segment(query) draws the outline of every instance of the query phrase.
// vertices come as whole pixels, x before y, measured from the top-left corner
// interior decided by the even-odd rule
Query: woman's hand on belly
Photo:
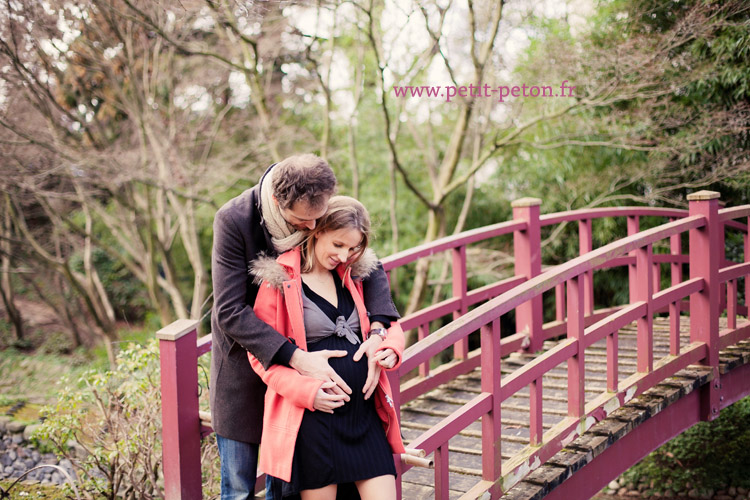
[[[376,357],[378,348],[383,341],[382,337],[375,335],[371,335],[366,341],[362,343],[352,359],[357,362],[365,355],[367,355],[368,367],[368,373],[367,378],[362,390],[365,399],[369,399],[377,386],[379,379],[381,367],[378,363]]]
[[[349,398],[344,394],[340,394],[335,391],[336,385],[334,382],[324,382],[319,389],[314,400],[313,406],[315,410],[327,413],[333,413],[335,409],[344,405]]]

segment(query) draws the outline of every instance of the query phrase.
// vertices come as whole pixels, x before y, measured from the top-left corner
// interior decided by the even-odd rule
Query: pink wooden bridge
[[[689,210],[642,207],[601,208],[540,215],[540,200],[527,198],[513,202],[513,220],[461,233],[382,259],[389,273],[424,257],[448,255],[452,262],[452,296],[402,319],[404,329],[418,329],[419,341],[407,349],[400,371],[391,374],[407,447],[424,450],[433,464],[431,468],[416,467],[397,459],[401,498],[587,498],[657,447],[700,421],[715,419],[722,409],[750,393],[750,324],[747,305],[737,302],[742,284],[745,298],[750,295],[749,205],[719,209],[719,193],[704,191],[688,195]],[[210,431],[210,417],[199,411],[197,360],[211,349],[210,335],[197,339],[196,321],[180,320],[158,332],[161,352],[165,494],[167,499],[201,499],[200,439]],[[469,290],[467,264],[490,239],[504,239],[514,250],[515,276]],[[577,222],[580,256],[562,264],[545,268],[541,258],[541,233]],[[627,267],[629,286],[627,303],[598,308],[593,286],[599,271]],[[605,223],[624,217],[627,221],[627,235],[598,248],[592,248],[592,222]],[[501,336],[501,316],[515,313],[515,331]],[[554,304],[555,320],[543,322],[543,300]],[[663,224],[640,231],[641,218],[661,219]],[[726,240],[742,242],[729,249],[740,256],[728,261]]]

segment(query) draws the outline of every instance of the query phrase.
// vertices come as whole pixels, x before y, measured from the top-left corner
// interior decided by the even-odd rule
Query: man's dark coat
[[[260,206],[260,185],[265,177],[265,173],[259,184],[247,190],[221,207],[215,216],[212,261],[212,273],[214,302],[211,321],[213,336],[210,387],[210,400],[212,415],[212,425],[217,434],[230,439],[258,444],[261,438],[265,385],[251,367],[246,354],[248,350],[267,368],[286,340],[282,335],[257,318],[252,309],[258,289],[248,271],[250,263],[261,254],[275,255],[270,235],[265,227]],[[365,303],[370,316],[386,316],[396,319],[399,315],[392,301],[387,277],[379,264],[379,270],[364,281]]]

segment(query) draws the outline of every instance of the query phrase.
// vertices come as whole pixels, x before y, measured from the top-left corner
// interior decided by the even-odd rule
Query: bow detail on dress
[[[353,344],[357,344],[361,343],[359,338],[354,331],[352,327],[344,316],[338,316],[336,320],[335,331],[334,333],[339,337],[345,337],[349,342]],[[356,315],[352,315],[357,321],[358,319]]]

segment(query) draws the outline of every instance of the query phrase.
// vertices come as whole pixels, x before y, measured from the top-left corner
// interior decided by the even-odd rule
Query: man
[[[337,189],[335,175],[327,163],[316,155],[307,154],[291,157],[271,166],[262,177],[259,184],[226,203],[215,215],[212,266],[214,302],[212,317],[213,340],[211,370],[210,395],[213,427],[216,433],[221,463],[221,500],[244,500],[254,496],[258,451],[261,435],[265,386],[249,364],[246,351],[250,351],[266,368],[272,364],[285,364],[305,375],[337,383],[336,399],[346,401],[351,390],[328,364],[328,358],[347,354],[337,351],[304,352],[254,315],[253,306],[258,289],[248,271],[250,263],[261,254],[276,255],[296,246],[303,240],[306,231],[314,229],[317,219],[325,213],[329,199]],[[372,329],[381,328],[399,317],[391,298],[388,280],[381,267],[364,282],[365,303],[372,319]],[[373,335],[371,344],[373,352],[380,340]]]

